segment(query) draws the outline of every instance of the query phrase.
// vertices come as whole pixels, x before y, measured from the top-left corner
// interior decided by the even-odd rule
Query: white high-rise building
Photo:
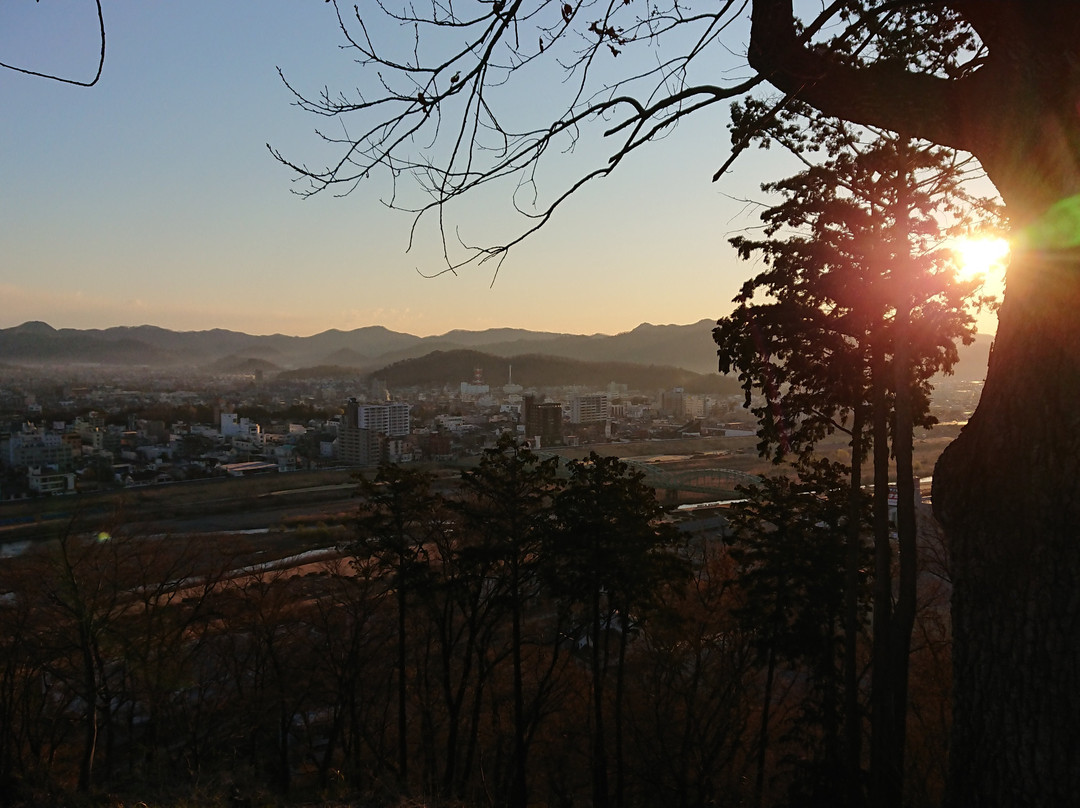
[[[354,399],[349,399],[339,430],[339,453],[344,461],[366,465],[374,465],[381,459],[386,438],[406,437],[411,433],[410,406],[406,403],[370,404],[360,404]]]
[[[608,420],[610,416],[608,395],[600,393],[574,397],[571,402],[571,422],[576,424]]]
[[[347,410],[347,416],[355,411],[355,421],[349,425],[369,430],[392,437],[406,436],[411,432],[410,413],[410,405],[406,403],[391,403],[389,404],[356,404],[354,411],[351,405]]]

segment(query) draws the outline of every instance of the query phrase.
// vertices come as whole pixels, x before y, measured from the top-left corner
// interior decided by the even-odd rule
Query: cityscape
[[[49,761],[13,748],[11,763],[68,782],[99,782],[114,767],[142,772],[141,756],[153,755],[156,775],[131,774],[128,788],[167,804],[179,793],[233,806],[252,799],[288,805],[288,794],[332,805],[392,804],[405,766],[443,766],[447,783],[430,790],[478,796],[490,776],[508,793],[519,775],[533,794],[588,791],[579,699],[600,700],[613,721],[624,709],[642,714],[618,734],[633,756],[659,768],[611,773],[641,805],[674,788],[699,805],[717,788],[743,790],[756,765],[754,719],[762,681],[750,632],[740,629],[733,562],[743,534],[733,509],[779,468],[759,455],[757,428],[735,379],[677,368],[437,350],[362,373],[345,367],[281,368],[235,355],[197,367],[26,360],[7,354],[0,363],[0,461],[0,619],[13,619],[10,652],[26,673],[46,676],[37,713],[0,699],[18,733],[49,751]],[[918,710],[940,704],[949,589],[941,537],[925,503],[929,480],[919,486],[920,645],[911,658],[924,677],[910,698]],[[986,356],[977,341],[951,377],[937,377],[933,411],[940,424],[915,436],[916,472],[926,474],[978,402]],[[604,537],[607,556],[595,572],[614,587],[620,574],[649,576],[627,627],[621,621],[617,590],[597,589],[594,617],[585,610],[589,544]],[[455,732],[487,756],[506,749],[518,720],[506,712],[515,686],[528,709],[545,711],[528,754],[476,765],[455,744]],[[80,681],[65,609],[87,609],[94,623],[85,644],[104,666],[93,682]],[[939,789],[942,726],[935,722],[912,729],[918,778]],[[675,778],[654,774],[676,763],[655,741],[694,726],[678,757],[709,747],[728,761],[721,768],[703,759]],[[776,701],[777,726],[801,726],[800,709],[818,699],[813,687],[792,686]],[[92,721],[108,740],[101,753],[78,764],[78,729]],[[851,441],[842,435],[822,441],[818,451],[845,463]],[[616,702],[589,689],[611,686],[624,669],[628,685]],[[442,685],[425,672],[432,654],[446,655]],[[190,755],[201,757],[202,785],[183,772]],[[537,370],[575,383],[525,384]],[[101,713],[79,706],[86,693],[113,706]],[[659,344],[682,327],[645,329]],[[17,788],[39,800],[43,786],[29,779]],[[513,641],[512,620],[521,619],[528,641]],[[473,718],[458,717],[457,699],[467,699]],[[836,541],[819,521],[814,541]],[[51,333],[35,323],[13,336]],[[674,698],[662,719],[643,718]],[[798,573],[785,573],[784,587],[800,586]],[[57,627],[42,645],[46,622]]]
[[[1057,808],[1080,794],[1080,474],[1080,115],[1080,18],[1074,4],[1035,0],[828,3],[538,0],[114,3],[0,2],[0,228],[0,808],[473,808]]]
[[[0,434],[1,494],[3,500],[263,473],[342,467],[371,468],[383,463],[439,463],[474,458],[508,432],[533,449],[565,451],[575,446],[617,450],[621,444],[683,440],[687,454],[694,454],[694,440],[711,437],[749,438],[757,429],[743,406],[744,396],[732,380],[714,373],[707,392],[679,386],[636,388],[617,378],[598,378],[591,384],[524,386],[513,380],[513,360],[486,355],[488,364],[508,369],[505,379],[491,379],[480,366],[456,382],[388,386],[377,370],[370,375],[335,367],[327,377],[242,367],[232,373],[198,374],[188,367],[173,371],[143,367],[62,364],[38,365],[6,364],[0,371],[0,410],[7,428]],[[935,400],[937,419],[956,428],[973,410],[980,390],[978,355],[963,365],[963,373],[977,378],[942,377]],[[393,369],[399,376],[409,364],[407,360]],[[446,365],[451,357],[439,354],[436,362]]]

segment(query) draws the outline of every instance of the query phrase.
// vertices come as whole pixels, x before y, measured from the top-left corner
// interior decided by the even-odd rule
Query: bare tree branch
[[[414,215],[408,246],[412,248],[422,223],[430,221],[438,230],[444,263],[438,274],[497,259],[544,226],[571,195],[615,170],[627,156],[670,133],[685,117],[718,103],[746,97],[767,80],[786,94],[759,123],[797,100],[863,123],[963,146],[971,133],[956,122],[957,99],[974,90],[984,72],[976,51],[965,65],[956,59],[973,35],[967,27],[922,59],[919,73],[905,71],[877,35],[917,6],[933,21],[940,3],[893,0],[868,5],[858,14],[849,0],[833,0],[804,25],[795,18],[790,0],[753,0],[750,31],[741,28],[752,0],[698,6],[691,0],[667,0],[664,6],[639,0],[478,0],[464,4],[434,4],[426,10],[405,1],[381,0],[347,14],[334,2],[345,49],[356,53],[365,85],[348,95],[325,89],[311,96],[281,76],[299,108],[324,118],[361,121],[338,135],[319,129],[319,137],[338,154],[322,168],[292,160],[268,144],[271,153],[305,185],[296,192],[305,197],[331,190],[345,195],[376,174],[390,176],[392,192],[383,203]],[[461,198],[506,182],[513,211],[522,219],[519,231],[484,246],[471,245],[450,223],[451,210]],[[610,143],[603,158],[575,170],[575,176],[551,194],[541,194],[538,179],[545,166],[557,159],[575,159],[587,133]],[[731,42],[749,33],[749,73],[740,53],[729,81],[717,82],[719,58],[731,57]],[[749,144],[752,132],[742,132],[717,178]],[[538,102],[522,106],[514,96],[527,81]],[[550,111],[537,113],[539,102],[550,102]],[[912,114],[916,99],[926,113]],[[410,197],[411,188],[418,188],[423,200]],[[534,90],[536,76],[549,85]],[[416,186],[398,183],[408,176]]]
[[[35,71],[1,62],[0,67],[24,74],[82,87],[93,87],[98,81],[102,73],[105,59],[105,26],[101,4],[101,0],[96,0],[96,5],[99,25],[100,53],[96,71],[91,81],[82,81],[68,78],[53,74]]]

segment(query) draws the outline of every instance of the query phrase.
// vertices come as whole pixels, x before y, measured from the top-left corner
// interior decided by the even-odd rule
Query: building
[[[390,396],[386,381],[384,380],[372,378],[369,382],[368,387],[368,392],[369,400],[373,401],[377,401],[382,403],[389,402]]]
[[[407,403],[373,404],[360,404],[355,398],[348,401],[338,432],[338,455],[346,463],[361,465],[376,465],[385,458],[388,438],[398,438],[407,436],[411,433],[410,408]]]
[[[659,405],[660,413],[664,416],[679,419],[684,418],[686,414],[686,407],[685,396],[683,388],[679,387],[672,390],[667,390],[661,391],[659,398]]]
[[[262,445],[262,433],[261,426],[248,418],[240,418],[236,413],[222,413],[220,417],[221,436],[244,440],[254,445]]]
[[[452,440],[450,434],[446,432],[438,431],[440,432],[431,432],[424,437],[423,446],[424,455],[429,459],[448,459],[452,457]]]
[[[39,494],[55,494],[72,493],[75,489],[75,475],[71,472],[52,472],[48,470],[44,470],[40,467],[31,467],[28,472],[28,485],[30,490]]]
[[[79,437],[82,446],[86,447],[93,452],[100,452],[105,449],[106,426],[103,419],[95,412],[91,412],[85,418],[77,417],[72,425],[72,432]]]
[[[490,391],[490,387],[484,382],[482,368],[474,368],[474,375],[471,382],[461,382],[459,390],[462,401],[473,401],[480,397],[488,395]]]
[[[700,394],[684,394],[684,416],[688,418],[695,418],[699,419],[704,418],[708,415],[713,403],[708,396]]]
[[[563,423],[562,404],[555,402],[537,403],[535,396],[525,395],[523,402],[523,417],[525,428],[525,438],[535,449],[563,444]]]
[[[575,424],[587,423],[608,420],[610,416],[609,405],[609,399],[607,394],[592,394],[574,397],[571,402],[571,422]]]
[[[434,422],[439,427],[453,433],[458,433],[464,430],[466,424],[464,416],[458,415],[440,414],[435,417]]]
[[[12,433],[2,441],[2,455],[3,465],[13,468],[50,467],[62,472],[71,471],[74,464],[73,446],[62,435],[44,431],[25,424],[20,431]]]
[[[353,428],[366,429],[392,437],[406,436],[411,433],[410,405],[406,403],[368,404],[359,404],[356,399],[350,399],[346,406],[346,411],[342,425]]]

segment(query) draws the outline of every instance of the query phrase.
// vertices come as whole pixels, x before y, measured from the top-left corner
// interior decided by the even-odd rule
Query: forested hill
[[[611,382],[625,384],[632,389],[643,390],[682,387],[688,392],[735,394],[740,391],[734,377],[726,378],[718,374],[701,374],[670,366],[636,364],[627,362],[589,362],[537,354],[503,357],[472,350],[435,351],[419,358],[399,361],[371,374],[385,381],[392,388],[434,385],[453,385],[473,379],[476,368],[481,370],[483,381],[493,388],[500,388],[511,380],[525,387],[540,387],[581,385],[593,387]]]

